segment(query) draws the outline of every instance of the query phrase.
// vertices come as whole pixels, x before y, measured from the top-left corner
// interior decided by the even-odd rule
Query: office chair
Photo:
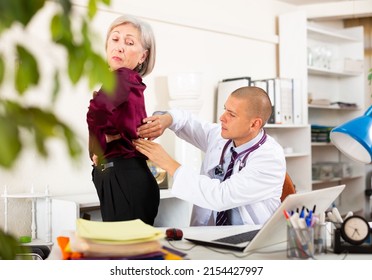
[[[286,173],[285,179],[284,181],[282,193],[281,198],[282,203],[286,197],[290,194],[292,194],[296,193],[296,190],[292,180],[289,175],[290,174]]]

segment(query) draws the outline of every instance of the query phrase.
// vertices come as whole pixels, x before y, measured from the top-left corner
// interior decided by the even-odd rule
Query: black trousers
[[[128,159],[122,158],[107,160],[112,163],[110,167],[103,169],[101,165],[94,167],[92,173],[92,179],[97,191],[100,202],[101,215],[103,221],[123,221],[137,219],[141,219],[145,224],[153,225],[157,214],[160,200],[160,193],[158,185],[147,164],[145,159],[133,158]]]

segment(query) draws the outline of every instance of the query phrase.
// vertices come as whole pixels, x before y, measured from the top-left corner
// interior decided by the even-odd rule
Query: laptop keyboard
[[[246,232],[221,238],[215,240],[213,241],[219,242],[231,244],[237,244],[249,241],[251,241],[257,233],[258,233],[259,229],[258,230],[254,230]]]

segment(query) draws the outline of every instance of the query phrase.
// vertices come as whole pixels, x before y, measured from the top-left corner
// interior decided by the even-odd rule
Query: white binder
[[[262,80],[258,80],[252,81],[252,85],[263,89],[268,95],[272,105],[272,114],[269,119],[268,122],[270,124],[275,124],[275,91],[273,87],[270,87],[269,89],[268,80],[266,79]]]
[[[298,79],[293,79],[293,123],[296,124],[302,124],[302,98],[301,81]]]
[[[250,86],[251,81],[251,77],[238,77],[240,78],[225,79],[218,83],[217,102],[217,106],[216,110],[215,121],[218,122],[221,115],[223,114],[224,110],[224,105],[229,95],[235,90],[241,87],[248,86]]]
[[[281,123],[284,124],[293,124],[293,84],[292,79],[282,78],[277,79],[277,81],[279,83],[279,87],[281,104]]]

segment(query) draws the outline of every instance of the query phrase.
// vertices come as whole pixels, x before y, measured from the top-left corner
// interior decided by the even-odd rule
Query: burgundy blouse
[[[142,81],[142,77],[136,72],[127,68],[121,68],[115,71],[117,79],[117,83],[116,88],[113,94],[109,94],[101,88],[95,96],[90,101],[87,115],[87,119],[89,134],[89,146],[90,154],[94,153],[100,157],[105,159],[119,157],[131,158],[134,157],[146,157],[137,151],[132,144],[132,139],[137,139],[137,127],[141,125],[143,119],[147,116],[145,108],[144,93],[146,86]],[[105,134],[114,135],[120,134],[122,138],[106,144]]]

